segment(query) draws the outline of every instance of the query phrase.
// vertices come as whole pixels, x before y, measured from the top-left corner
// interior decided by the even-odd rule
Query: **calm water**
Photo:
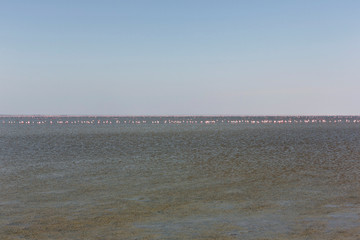
[[[209,118],[216,124],[199,124],[190,121],[206,121],[197,119],[186,120],[179,118],[159,118],[159,124],[152,124],[157,119],[100,119],[80,118],[67,118],[57,119],[44,117],[35,119],[29,118],[4,118],[0,126],[0,239],[360,239],[360,123],[342,121],[335,123],[336,118],[327,117],[324,123],[290,123],[284,124],[260,123],[266,118],[254,118],[255,123],[230,124],[225,118]],[[180,124],[164,124],[169,121],[185,121]],[[124,121],[137,121],[142,121],[137,124],[124,124]],[[81,124],[69,124],[76,121],[85,121]]]

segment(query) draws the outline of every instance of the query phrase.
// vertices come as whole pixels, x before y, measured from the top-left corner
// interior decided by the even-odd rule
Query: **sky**
[[[52,1],[0,0],[0,114],[23,115],[41,114],[52,115],[360,115],[360,1],[354,0],[271,0],[216,0],[144,0],[118,1],[102,0]]]

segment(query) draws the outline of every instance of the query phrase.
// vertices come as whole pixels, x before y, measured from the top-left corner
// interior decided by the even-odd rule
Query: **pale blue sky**
[[[360,5],[360,1],[338,0],[239,1],[215,1],[205,0],[173,1],[169,0],[87,1],[33,1],[2,0],[0,4],[0,114],[80,114],[145,115],[285,115],[360,114]]]

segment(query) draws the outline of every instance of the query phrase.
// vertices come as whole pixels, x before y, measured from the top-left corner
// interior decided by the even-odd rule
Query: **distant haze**
[[[16,0],[0,2],[0,114],[137,115],[360,115],[360,85],[360,1],[341,0],[269,1],[213,1],[209,0],[155,1],[21,1]]]

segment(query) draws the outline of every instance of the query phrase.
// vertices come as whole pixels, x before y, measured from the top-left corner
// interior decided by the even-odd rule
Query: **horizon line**
[[[325,114],[317,115],[311,114],[307,115],[303,114],[294,115],[296,114],[284,115],[281,114],[277,115],[264,115],[256,114],[240,115],[222,114],[224,115],[218,114],[208,114],[210,115],[205,114],[195,115],[187,114],[181,115],[183,114],[165,115],[115,115],[97,114],[99,115],[93,114],[82,114],[78,115],[74,114],[53,114],[55,115],[47,114],[0,114],[0,118],[11,117],[67,117],[110,117],[114,118],[117,117],[121,118],[132,117],[360,117],[360,115],[349,115],[341,114],[337,115],[333,114]]]

